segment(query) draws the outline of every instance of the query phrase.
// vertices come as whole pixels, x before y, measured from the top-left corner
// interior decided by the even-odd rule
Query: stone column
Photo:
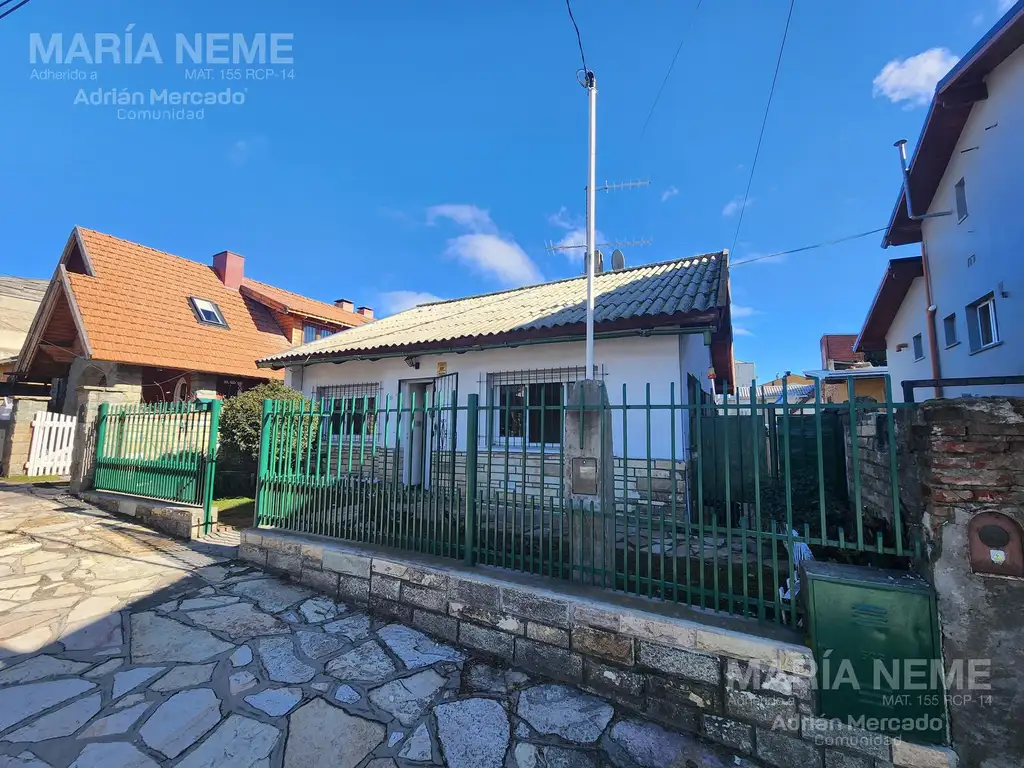
[[[961,665],[967,682],[948,692],[948,708],[953,746],[964,766],[1019,765],[1024,751],[1021,694],[1024,684],[1024,581],[1010,572],[1023,555],[1020,538],[1001,537],[994,526],[1020,532],[1024,522],[1024,398],[988,397],[953,400],[930,400],[916,407],[909,417],[911,445],[925,503],[921,522],[927,550],[924,572],[936,589],[945,669]],[[971,662],[980,673],[970,683]]]
[[[563,525],[571,531],[573,580],[610,586],[614,583],[616,536],[612,427],[605,385],[600,381],[587,380],[570,385],[567,393],[563,439],[565,504],[569,509],[570,522]],[[597,473],[595,494],[574,492],[574,463],[575,459],[591,459],[596,461]],[[600,574],[591,569],[605,570],[603,583]],[[589,514],[592,503],[595,515]]]
[[[129,385],[119,385],[114,387],[82,386],[77,389],[75,410],[78,420],[72,457],[71,480],[71,493],[79,493],[92,488],[95,465],[95,430],[99,407],[102,403],[117,404],[133,404],[141,402],[141,387]]]
[[[12,476],[25,474],[30,450],[32,431],[31,424],[36,414],[47,411],[50,398],[46,396],[15,396],[10,422],[3,449],[0,453],[3,457],[3,463],[0,467],[0,476]]]

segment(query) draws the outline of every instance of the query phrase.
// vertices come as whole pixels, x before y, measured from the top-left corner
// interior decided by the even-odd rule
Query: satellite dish
[[[624,269],[625,265],[625,257],[621,250],[615,249],[612,254],[611,261],[612,270],[616,271]]]

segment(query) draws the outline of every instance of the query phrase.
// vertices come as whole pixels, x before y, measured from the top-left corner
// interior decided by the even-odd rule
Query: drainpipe
[[[927,307],[926,311],[927,319],[926,325],[930,351],[932,379],[941,379],[941,370],[938,347],[935,317],[937,312],[937,307],[933,302],[933,298],[929,262],[924,240],[922,237],[921,249],[922,263],[925,286]],[[934,388],[934,397],[939,398],[943,397],[943,388],[940,384]]]

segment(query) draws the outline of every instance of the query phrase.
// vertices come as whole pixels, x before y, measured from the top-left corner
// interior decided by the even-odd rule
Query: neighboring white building
[[[478,394],[480,405],[513,402],[516,407],[564,403],[569,384],[585,378],[586,279],[581,277],[488,294],[428,304],[260,360],[260,367],[286,368],[286,382],[316,401],[329,397],[367,397],[371,408],[395,407],[400,396],[403,408],[441,397],[448,406],[455,391],[459,406],[465,406],[469,394]],[[688,403],[687,382],[696,379],[704,390],[731,388],[734,377],[726,252],[608,272],[595,276],[595,361],[612,405],[622,404],[624,387],[629,405],[642,405],[648,400],[658,406]],[[620,410],[611,419],[613,454],[621,458],[624,436],[628,441],[628,456],[668,458],[673,455],[683,461],[688,443],[685,411],[677,410],[674,433],[667,410],[653,411],[650,426],[643,410],[629,410],[625,429]],[[552,413],[543,428],[535,414],[508,424],[480,424],[480,448],[503,450],[508,443],[518,452],[557,454],[563,435],[558,413]],[[426,440],[420,423],[403,425],[404,445],[413,445],[414,456],[404,459],[406,482],[417,483]],[[460,410],[455,426],[457,451],[466,451],[466,410]],[[382,415],[374,425],[378,440],[383,439]]]
[[[1024,2],[1018,2],[938,85],[909,170],[910,199],[915,217],[927,213],[931,218],[913,221],[908,214],[906,196],[902,190],[882,246],[921,244],[921,255],[891,261],[855,347],[859,351],[885,350],[896,396],[902,398],[899,385],[905,379],[1024,376],[1024,216],[1020,215],[1024,189],[1024,47]],[[945,386],[943,396],[1006,394],[1024,396],[1024,385],[976,386]],[[917,390],[917,400],[933,396],[932,388]]]

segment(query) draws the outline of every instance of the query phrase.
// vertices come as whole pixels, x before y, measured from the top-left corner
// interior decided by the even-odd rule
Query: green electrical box
[[[914,574],[850,565],[805,561],[802,569],[811,644],[817,666],[817,680],[821,716],[851,723],[863,721],[866,728],[919,743],[940,744],[947,742],[945,691],[936,603],[933,590],[924,580]]]

